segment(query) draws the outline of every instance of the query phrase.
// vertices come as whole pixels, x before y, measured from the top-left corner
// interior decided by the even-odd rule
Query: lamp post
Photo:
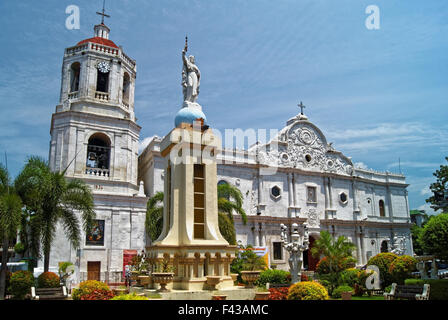
[[[288,260],[290,267],[291,278],[292,283],[300,282],[299,274],[301,270],[303,261],[303,251],[308,250],[309,246],[309,234],[308,229],[306,224],[303,225],[304,229],[303,237],[300,235],[298,229],[298,224],[293,222],[292,227],[291,241],[289,243],[288,240],[287,231],[288,227],[281,223],[281,239],[283,243],[283,247],[291,254]]]

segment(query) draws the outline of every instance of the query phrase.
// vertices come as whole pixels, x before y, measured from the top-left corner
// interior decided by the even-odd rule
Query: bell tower
[[[134,93],[137,67],[136,61],[127,56],[122,48],[109,39],[110,29],[104,23],[104,11],[102,22],[94,27],[94,37],[78,42],[75,46],[65,49],[62,66],[62,77],[59,103],[52,117],[50,150],[49,159],[52,170],[59,171],[67,170],[65,176],[85,179],[99,191],[111,191],[129,194],[137,193],[137,165],[139,133],[141,128],[136,122],[134,107]]]
[[[97,233],[86,234],[78,251],[71,247],[62,227],[58,228],[58,233],[50,259],[50,265],[57,267],[59,261],[71,261],[77,265],[77,280],[87,279],[93,270],[100,281],[116,281],[122,278],[124,251],[140,252],[145,246],[144,226],[147,198],[137,180],[139,135],[141,128],[136,122],[134,107],[134,92],[137,68],[136,61],[127,56],[122,47],[117,46],[110,38],[110,28],[104,24],[104,17],[108,17],[103,10],[101,23],[94,26],[93,37],[79,42],[74,46],[66,48],[63,57],[60,96],[56,109],[52,116],[50,134],[49,166],[54,171],[65,172],[65,177],[81,179],[89,185],[92,191],[96,216]]]

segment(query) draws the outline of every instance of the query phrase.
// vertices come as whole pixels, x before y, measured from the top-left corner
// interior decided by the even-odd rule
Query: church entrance
[[[312,236],[310,236],[309,239],[309,249],[303,252],[303,269],[309,271],[315,271],[316,269],[317,263],[319,262],[319,258],[314,258],[311,253],[311,248],[313,247],[315,240],[316,239]]]
[[[100,274],[101,266],[101,262],[97,261],[93,262],[88,260],[87,265],[88,280],[95,280],[100,281]]]

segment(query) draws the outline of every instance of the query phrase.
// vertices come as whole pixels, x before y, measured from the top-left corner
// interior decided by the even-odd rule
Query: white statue
[[[198,97],[200,84],[200,70],[196,65],[194,56],[190,55],[187,60],[186,54],[188,47],[188,40],[186,36],[185,46],[182,52],[183,65],[182,78],[182,82],[184,101],[195,103]]]
[[[403,255],[405,251],[405,237],[401,237],[395,236],[393,239],[393,250],[392,248],[391,252],[398,255]]]

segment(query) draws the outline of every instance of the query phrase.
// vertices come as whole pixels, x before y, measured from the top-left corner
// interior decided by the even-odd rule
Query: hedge
[[[418,285],[429,284],[430,286],[430,295],[429,299],[432,300],[448,300],[448,279],[406,279],[405,282],[406,285]]]

